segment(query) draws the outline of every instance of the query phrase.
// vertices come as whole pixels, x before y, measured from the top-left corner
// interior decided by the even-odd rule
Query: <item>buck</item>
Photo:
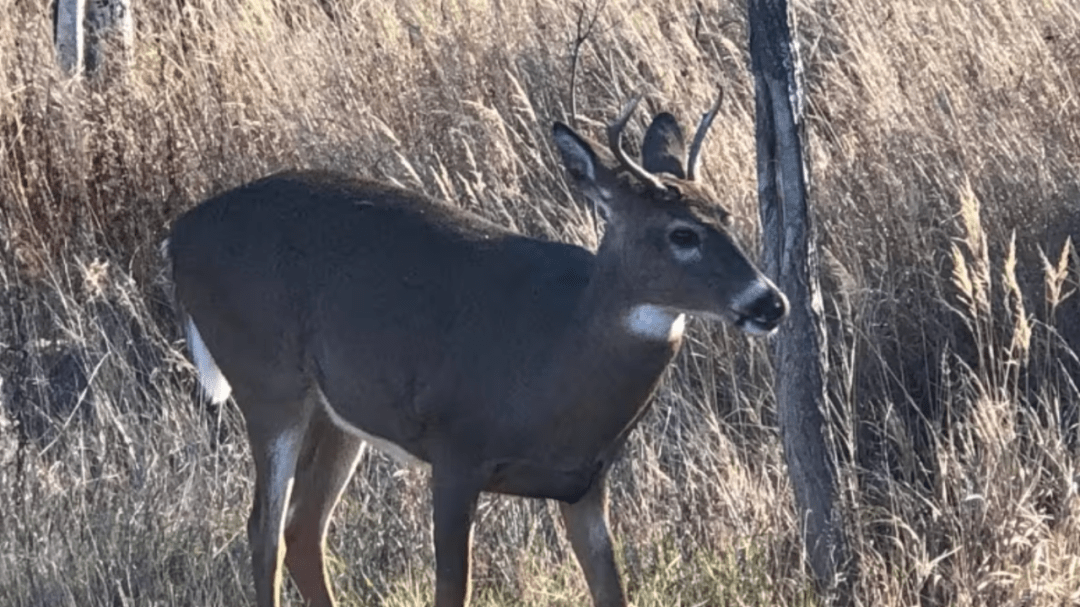
[[[605,476],[628,434],[644,413],[662,372],[680,347],[686,314],[727,319],[750,334],[770,334],[786,314],[786,298],[754,267],[726,231],[727,212],[707,201],[694,181],[703,139],[721,103],[719,98],[701,122],[687,155],[680,127],[671,113],[657,114],[645,135],[640,165],[621,148],[622,133],[638,99],[631,101],[606,131],[617,165],[603,163],[590,144],[564,124],[554,123],[553,139],[573,183],[602,213],[607,225],[596,254],[577,246],[525,237],[452,206],[402,189],[325,172],[289,172],[267,177],[211,198],[177,220],[166,245],[178,304],[199,380],[214,402],[232,394],[244,417],[256,469],[255,493],[248,528],[258,606],[278,606],[283,561],[307,604],[318,606],[335,604],[324,565],[324,545],[329,519],[356,465],[364,440],[400,457],[430,464],[436,565],[435,606],[454,607],[468,604],[471,532],[478,496],[482,491],[558,500],[571,544],[597,607],[626,606],[609,533]]]

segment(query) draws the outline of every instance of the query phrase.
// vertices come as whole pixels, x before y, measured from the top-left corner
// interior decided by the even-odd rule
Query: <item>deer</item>
[[[615,559],[608,515],[607,474],[629,434],[647,410],[663,372],[681,347],[687,315],[724,320],[751,335],[772,335],[787,313],[787,298],[748,259],[729,232],[731,215],[707,196],[696,178],[702,143],[721,104],[722,91],[701,120],[688,152],[676,117],[657,113],[644,135],[640,164],[622,149],[622,134],[641,96],[631,99],[606,129],[613,164],[572,128],[556,120],[550,133],[570,181],[606,222],[597,250],[525,236],[458,207],[400,187],[328,171],[290,170],[265,177],[207,199],[176,219],[164,246],[171,268],[174,297],[199,382],[212,402],[223,403],[231,394],[244,419],[256,471],[255,495],[247,526],[257,606],[278,607],[284,564],[307,605],[322,607],[336,604],[323,560],[328,524],[367,442],[391,455],[429,467],[432,496],[436,607],[464,607],[469,601],[472,526],[481,492],[557,500],[571,546],[596,607],[625,607],[627,602]]]

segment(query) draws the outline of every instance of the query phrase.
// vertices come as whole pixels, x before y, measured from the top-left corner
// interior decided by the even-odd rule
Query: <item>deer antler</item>
[[[721,88],[715,101],[709,111],[702,115],[702,118],[691,144],[688,156],[687,167],[687,180],[691,181],[695,179],[699,160],[701,146],[708,131],[721,105],[724,94],[723,89]]]
[[[609,146],[613,154],[623,167],[644,183],[658,190],[663,191],[667,189],[662,181],[632,160],[621,147],[622,133],[633,111],[641,99],[641,95],[637,95],[626,104],[618,117],[607,126],[607,131]]]

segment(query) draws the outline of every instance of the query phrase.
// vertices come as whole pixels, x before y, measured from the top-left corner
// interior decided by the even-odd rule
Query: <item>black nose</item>
[[[749,318],[760,325],[771,329],[777,326],[786,315],[788,310],[788,303],[786,297],[778,290],[771,289],[753,302],[748,311]]]

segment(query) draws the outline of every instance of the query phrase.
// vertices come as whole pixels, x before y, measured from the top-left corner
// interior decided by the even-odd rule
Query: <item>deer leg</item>
[[[435,607],[466,607],[470,597],[471,531],[479,494],[482,485],[471,471],[464,473],[433,466],[434,537],[436,558],[436,580]]]
[[[560,508],[572,547],[585,576],[596,607],[626,607],[626,601],[615,561],[612,541],[608,524],[606,477],[601,476],[578,502],[571,504],[560,502]]]
[[[285,562],[302,596],[310,607],[331,607],[335,604],[326,573],[324,560],[325,538],[331,516],[353,472],[361,451],[362,440],[337,427],[324,412],[318,411],[309,424],[303,448],[297,464],[296,479],[286,520],[284,534],[286,545]]]
[[[303,435],[303,422],[290,427],[269,429],[253,423],[248,419],[248,431],[256,468],[256,481],[254,502],[248,525],[249,542],[252,554],[252,566],[255,585],[257,605],[261,607],[278,607],[279,603],[283,546],[281,540],[286,505],[292,488],[295,465]]]

